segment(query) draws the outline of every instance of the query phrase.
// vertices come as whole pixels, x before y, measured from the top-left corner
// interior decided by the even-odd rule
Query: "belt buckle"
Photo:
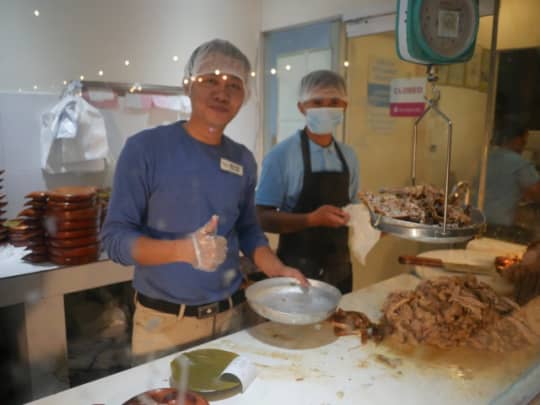
[[[198,319],[202,319],[207,318],[213,316],[219,312],[219,302],[215,302],[210,304],[202,305],[197,308],[197,317]]]

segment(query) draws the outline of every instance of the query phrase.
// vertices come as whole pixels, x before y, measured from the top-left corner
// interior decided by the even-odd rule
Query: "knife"
[[[450,272],[466,273],[471,274],[479,274],[492,275],[496,274],[495,263],[491,266],[470,264],[454,262],[449,262],[436,258],[406,255],[402,255],[398,257],[399,264],[404,264],[422,266],[440,268]]]

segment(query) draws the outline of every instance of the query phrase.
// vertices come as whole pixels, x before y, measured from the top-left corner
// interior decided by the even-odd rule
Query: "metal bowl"
[[[483,213],[474,207],[471,211],[471,225],[460,227],[453,225],[448,225],[444,233],[442,225],[428,225],[392,218],[375,213],[370,210],[371,219],[371,223],[373,227],[383,232],[405,239],[429,243],[456,243],[465,242],[473,238],[482,232],[485,226],[485,218]]]
[[[306,325],[319,322],[327,318],[334,313],[341,298],[341,292],[333,286],[322,281],[309,279],[310,288],[301,287],[296,279],[284,277],[277,277],[260,281],[253,284],[246,289],[246,299],[255,312],[261,316],[278,323],[298,325]]]

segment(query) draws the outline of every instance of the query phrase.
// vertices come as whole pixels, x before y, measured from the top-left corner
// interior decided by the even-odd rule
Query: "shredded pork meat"
[[[473,275],[465,277],[443,277],[433,280],[425,280],[412,291],[391,292],[383,306],[383,323],[387,326],[389,334],[402,343],[425,344],[443,348],[466,346],[500,352],[522,348],[526,345],[540,343],[540,336],[530,329],[519,307],[514,301],[498,295],[488,285],[478,281]]]

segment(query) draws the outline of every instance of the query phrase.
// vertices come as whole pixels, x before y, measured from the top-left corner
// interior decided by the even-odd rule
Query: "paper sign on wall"
[[[425,107],[425,99],[424,99],[426,80],[425,78],[412,78],[410,79],[394,79],[391,81],[390,92],[390,115],[396,117],[413,117],[421,115]]]

